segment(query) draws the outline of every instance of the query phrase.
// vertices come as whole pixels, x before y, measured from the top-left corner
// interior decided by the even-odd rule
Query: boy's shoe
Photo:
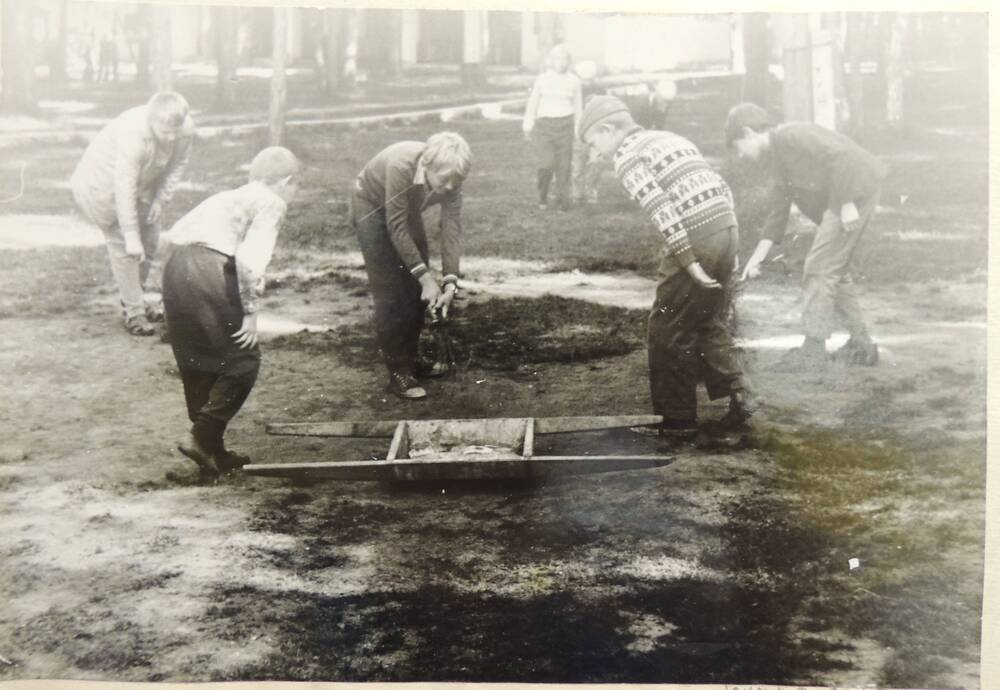
[[[873,366],[877,364],[879,359],[878,346],[869,339],[856,339],[851,337],[843,346],[833,353],[832,358],[835,361],[854,366]]]
[[[750,430],[749,420],[757,407],[751,397],[743,390],[732,392],[730,399],[730,404],[727,413],[712,426],[723,432],[744,432]]]
[[[630,427],[630,431],[639,435],[650,437],[655,437],[664,440],[687,440],[695,437],[697,433],[697,428],[696,423],[692,420],[671,420],[667,419],[659,425]]]
[[[788,372],[802,372],[825,367],[829,361],[829,356],[824,349],[802,346],[787,351],[773,368],[777,371]]]
[[[165,315],[162,301],[154,303],[146,304],[145,309],[145,314],[148,321],[152,323],[163,323],[165,320]]]
[[[155,327],[150,324],[145,314],[141,314],[126,319],[125,324],[126,331],[131,335],[145,337],[155,335],[156,331]]]
[[[221,453],[216,458],[216,463],[220,471],[227,472],[244,466],[250,463],[250,458],[246,455],[228,450],[224,448]]]
[[[387,391],[401,398],[413,400],[426,398],[427,394],[426,390],[418,385],[416,380],[413,376],[400,372],[392,372],[390,375],[390,381],[386,388]]]
[[[177,445],[177,450],[197,464],[203,477],[208,478],[214,478],[221,474],[213,454],[207,449],[202,446],[190,431]]]
[[[423,359],[419,359],[414,367],[414,376],[417,378],[439,378],[444,376],[448,371],[448,366],[441,362],[433,362]]]

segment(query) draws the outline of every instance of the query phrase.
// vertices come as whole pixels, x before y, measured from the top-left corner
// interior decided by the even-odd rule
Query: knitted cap
[[[764,131],[772,126],[771,118],[763,108],[753,103],[746,102],[734,106],[728,113],[725,132],[727,146],[731,146],[733,142],[743,137],[743,128],[748,127],[756,132]]]
[[[588,100],[583,110],[579,125],[579,136],[582,141],[589,129],[609,116],[622,112],[629,112],[628,107],[617,97],[605,95],[595,95]]]

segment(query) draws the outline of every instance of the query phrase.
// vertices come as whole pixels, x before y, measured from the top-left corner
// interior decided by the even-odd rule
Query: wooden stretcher
[[[385,460],[252,464],[242,468],[246,474],[307,480],[329,479],[352,481],[400,480],[417,481],[496,479],[528,479],[652,468],[668,465],[674,458],[660,455],[535,455],[534,440],[537,435],[601,430],[659,424],[663,417],[651,415],[626,416],[553,417],[337,422],[273,423],[267,425],[268,434],[320,437],[348,437],[391,438]]]

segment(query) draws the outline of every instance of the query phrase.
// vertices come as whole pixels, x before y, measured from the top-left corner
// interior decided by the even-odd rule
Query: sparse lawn
[[[540,487],[405,490],[380,487],[298,486],[235,476],[212,488],[166,482],[163,469],[186,465],[169,454],[170,438],[187,423],[167,348],[136,343],[114,331],[114,297],[103,248],[0,251],[0,360],[17,374],[5,380],[7,452],[0,464],[1,521],[19,526],[0,534],[0,585],[20,607],[0,614],[0,653],[18,664],[0,667],[0,678],[69,677],[139,680],[423,680],[777,683],[951,687],[976,684],[983,563],[985,448],[985,331],[947,330],[985,318],[988,167],[982,102],[940,74],[916,80],[908,129],[868,134],[867,145],[891,163],[869,264],[868,298],[877,305],[877,326],[892,336],[880,368],[793,376],[771,372],[772,351],[751,352],[751,371],[764,399],[751,451],[691,452],[663,471],[614,475]],[[267,304],[277,312],[321,304],[346,322],[330,334],[291,334],[266,343],[261,384],[235,426],[238,443],[259,457],[295,459],[377,455],[379,443],[366,438],[348,446],[270,438],[260,430],[265,420],[641,413],[647,410],[642,312],[547,296],[533,301],[478,297],[456,321],[456,341],[470,364],[423,407],[386,399],[367,317],[366,285],[352,272],[324,268],[331,252],[358,251],[345,212],[353,177],[369,157],[393,140],[427,138],[435,126],[406,128],[292,130],[289,144],[306,162],[305,184],[280,240],[274,272],[298,269],[314,277],[272,279]],[[542,260],[562,270],[654,272],[660,241],[608,178],[600,206],[540,214],[534,204],[532,157],[516,122],[457,121],[447,125],[468,137],[476,157],[465,200],[466,256]],[[173,216],[215,191],[243,183],[245,164],[264,140],[251,136],[200,141]],[[11,151],[8,160],[28,159],[29,186],[11,214],[69,214],[72,204],[65,183],[83,143]],[[722,164],[721,125],[732,90],[703,85],[676,113],[677,128]],[[748,338],[785,334],[798,276],[773,273],[754,287],[761,300],[740,302]],[[637,443],[624,433],[585,441],[627,452]]]

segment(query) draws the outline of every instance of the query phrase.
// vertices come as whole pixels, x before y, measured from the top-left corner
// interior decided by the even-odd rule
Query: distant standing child
[[[667,242],[659,270],[660,278],[648,326],[647,337],[651,394],[654,413],[665,417],[658,434],[680,440],[696,432],[697,408],[696,387],[702,380],[711,399],[729,396],[729,409],[718,426],[729,431],[744,427],[750,414],[739,356],[727,320],[730,312],[731,286],[738,244],[737,224],[730,190],[722,178],[706,162],[692,143],[674,133],[646,130],[636,124],[624,102],[614,96],[595,96],[588,102],[580,122],[580,136],[602,156],[613,158],[616,174],[631,197],[640,204]]]
[[[257,378],[261,357],[257,341],[257,306],[264,287],[264,272],[270,260],[288,206],[297,192],[300,164],[294,155],[283,147],[272,147],[262,150],[251,162],[248,184],[211,196],[183,217],[163,236],[151,282],[156,282],[163,261],[162,290],[170,341],[182,381],[191,427],[188,436],[177,445],[180,452],[197,463],[204,477],[211,477],[247,463],[249,458],[226,450],[222,437],[227,426],[249,395]]]
[[[149,261],[156,250],[165,208],[169,203],[186,166],[195,131],[186,100],[176,92],[161,92],[154,95],[146,105],[127,110],[103,128],[87,148],[71,177],[71,186],[76,203],[84,215],[104,232],[113,275],[119,290],[126,330],[132,335],[149,336],[156,333],[148,318],[158,319],[158,309],[147,312],[142,285],[149,270]]]
[[[471,169],[471,151],[463,138],[451,131],[432,135],[426,142],[404,141],[390,145],[369,161],[358,176],[352,201],[352,219],[363,255],[374,303],[376,336],[389,373],[389,392],[406,399],[420,399],[428,395],[415,379],[440,375],[444,372],[419,359],[418,354],[419,337],[423,327],[425,307],[446,317],[457,290],[461,249],[462,184]],[[443,278],[440,286],[429,266],[428,243],[421,212],[434,205],[440,205],[440,241]]]
[[[781,366],[796,369],[822,365],[828,358],[825,345],[838,317],[849,330],[850,339],[833,357],[851,364],[871,366],[878,362],[878,348],[872,340],[858,301],[854,279],[859,254],[857,250],[876,207],[886,170],[878,159],[845,136],[812,123],[796,122],[772,126],[767,112],[756,104],[742,103],[729,111],[726,128],[727,143],[739,157],[765,161],[779,182],[779,192],[759,243],[743,269],[743,279],[756,277],[772,246],[781,241],[788,223],[790,207],[793,203],[818,226],[804,266],[803,345],[786,353]]]
[[[582,109],[582,89],[580,79],[569,70],[571,60],[567,48],[558,44],[548,55],[548,67],[536,80],[525,111],[522,127],[526,138],[534,142],[538,158],[537,182],[540,208],[547,208],[550,185],[555,177],[557,199],[560,210],[566,210],[570,203],[570,182],[574,137]]]

